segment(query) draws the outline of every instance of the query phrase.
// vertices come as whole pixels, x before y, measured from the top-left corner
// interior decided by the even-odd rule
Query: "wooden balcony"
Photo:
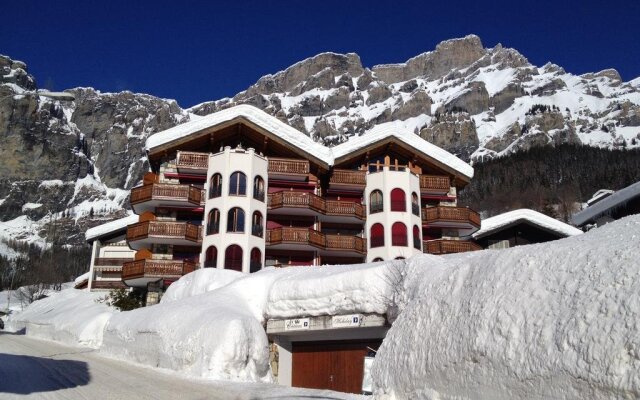
[[[362,170],[354,170],[334,169],[330,178],[329,184],[332,189],[340,188],[343,189],[356,189],[363,190],[366,184],[366,171]]]
[[[169,244],[191,246],[196,246],[200,244],[202,239],[202,227],[186,222],[156,221],[146,221],[127,226],[127,241],[131,249],[138,250],[144,248],[149,248],[153,244]]]
[[[366,251],[366,240],[360,237],[347,235],[325,234],[309,228],[301,228],[283,227],[281,228],[271,229],[267,230],[266,241],[266,245],[284,249],[292,249],[311,250],[318,249],[330,252],[341,252],[354,253],[358,255],[363,255]]]
[[[129,286],[138,287],[145,287],[147,283],[161,279],[175,280],[186,274],[194,271],[197,267],[197,263],[187,260],[165,260],[143,259],[124,263],[122,271],[122,281]]]
[[[124,282],[116,280],[93,280],[91,289],[92,291],[97,290],[104,290],[123,289],[127,288]]]
[[[466,229],[479,229],[481,223],[479,214],[475,211],[464,207],[455,207],[439,206],[435,207],[428,207],[422,210],[422,224],[434,227],[448,227]]]
[[[448,176],[428,175],[420,175],[420,185],[421,193],[425,194],[446,195],[450,190],[450,180]]]
[[[182,173],[195,174],[204,174],[206,175],[208,167],[209,153],[192,152],[182,151],[178,151],[177,154],[176,167],[177,165],[178,172]]]
[[[308,160],[289,159],[268,157],[268,173],[270,179],[278,179],[302,181],[307,179],[310,171],[310,164]]]
[[[94,266],[121,266],[126,262],[133,261],[133,258],[95,258],[94,261]]]
[[[328,217],[326,220],[336,219],[336,221],[355,222],[360,222],[366,219],[366,215],[364,207],[360,204],[346,201],[330,200],[326,200],[312,193],[295,191],[282,191],[269,194],[267,200],[267,208],[275,214],[279,214],[278,210],[282,210],[282,213],[301,215],[315,215],[319,214]]]
[[[140,214],[147,211],[153,211],[158,207],[199,207],[204,205],[205,197],[204,190],[192,185],[174,184],[166,184],[155,183],[133,188],[130,195],[130,202],[135,213]]]
[[[423,251],[426,253],[439,255],[440,254],[444,254],[457,253],[480,250],[483,250],[479,245],[473,242],[460,240],[438,239],[437,240],[423,241]]]

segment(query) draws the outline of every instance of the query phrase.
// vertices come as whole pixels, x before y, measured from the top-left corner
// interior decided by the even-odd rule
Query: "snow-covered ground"
[[[102,354],[151,366],[158,366],[191,376],[238,381],[270,382],[267,342],[264,326],[265,319],[361,312],[387,313],[395,321],[377,355],[372,374],[377,393],[394,399],[501,398],[587,398],[617,397],[632,398],[640,396],[640,271],[637,250],[640,246],[640,214],[576,236],[543,244],[446,256],[420,255],[409,260],[348,266],[278,269],[269,268],[254,274],[237,277],[227,271],[213,270],[184,276],[161,304],[133,311],[112,313],[108,321],[98,318],[111,312],[76,290],[35,304],[13,318],[27,324],[27,336],[34,324],[50,324],[51,329],[36,329],[38,336],[61,340],[58,328],[66,332],[61,338],[79,337],[88,330],[78,322],[81,311],[88,325],[95,327],[105,321],[102,345],[94,328],[95,342],[84,339],[83,344],[98,347]]]

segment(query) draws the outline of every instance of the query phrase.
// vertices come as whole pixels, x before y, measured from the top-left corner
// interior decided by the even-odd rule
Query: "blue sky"
[[[536,65],[551,61],[574,73],[592,72],[611,67],[617,69],[625,81],[640,76],[640,2],[636,1],[465,1],[448,2],[412,1],[404,2],[360,1],[182,1],[37,1],[23,0],[3,3],[3,21],[0,25],[0,53],[27,62],[40,87],[58,90],[80,86],[91,86],[104,91],[130,90],[178,100],[183,107],[236,94],[266,74],[276,72],[298,61],[324,51],[357,52],[365,66],[403,61],[422,52],[432,50],[440,41],[473,33],[479,35],[485,47],[492,47],[498,43],[517,49]]]

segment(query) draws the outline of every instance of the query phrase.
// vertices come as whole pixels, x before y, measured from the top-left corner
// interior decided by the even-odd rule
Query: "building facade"
[[[143,185],[131,190],[131,206],[140,219],[127,227],[126,241],[136,253],[134,260],[124,264],[122,281],[129,286],[162,288],[184,274],[201,267],[225,268],[250,273],[268,266],[310,266],[328,264],[347,264],[403,258],[423,252],[439,254],[479,249],[472,241],[466,240],[480,225],[479,215],[473,210],[457,206],[457,192],[468,184],[474,169],[452,155],[409,132],[377,129],[330,150],[275,118],[251,106],[241,105],[222,111],[159,133],[149,138],[147,148],[151,171],[145,175]]]

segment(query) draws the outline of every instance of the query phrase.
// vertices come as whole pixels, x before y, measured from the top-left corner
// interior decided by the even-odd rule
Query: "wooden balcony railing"
[[[268,162],[268,171],[270,174],[289,175],[305,175],[309,174],[310,169],[310,165],[308,160],[285,159],[283,158],[273,158],[269,157]]]
[[[350,185],[355,186],[362,186],[366,185],[366,171],[362,170],[352,170],[334,169],[332,174],[330,178],[330,184]]]
[[[144,239],[150,237],[185,239],[197,243],[201,242],[202,236],[202,227],[186,222],[156,221],[146,221],[127,226],[127,241],[132,241]]]
[[[197,267],[197,263],[186,260],[162,260],[145,259],[128,262],[123,265],[122,274],[122,280],[124,281],[137,278],[150,277],[179,277],[194,271]]]
[[[450,181],[448,176],[426,175],[420,175],[420,185],[421,191],[426,192],[430,192],[445,193],[449,192],[450,188]]]
[[[345,251],[355,251],[362,254],[366,253],[366,240],[360,237],[347,235],[327,234],[308,228],[301,228],[284,227],[267,230],[266,241],[267,245],[273,245],[285,243],[306,244],[319,248],[328,250]]]
[[[468,223],[477,227],[480,227],[480,216],[476,211],[463,207],[456,207],[439,206],[435,207],[430,207],[423,209],[422,218],[423,223],[431,224],[439,222]]]
[[[94,280],[93,282],[92,280],[92,285],[91,290],[98,289],[124,289],[128,287],[121,281],[115,280]]]
[[[443,254],[456,253],[480,250],[482,249],[479,245],[473,242],[460,240],[436,239],[438,240],[423,241],[423,248],[425,253],[434,254]]]
[[[366,217],[365,208],[360,204],[346,201],[330,200],[326,200],[312,193],[293,191],[282,191],[273,193],[268,195],[267,204],[269,209],[286,208],[308,208],[322,214],[330,216],[353,216],[364,221]]]
[[[202,170],[207,170],[208,166],[209,153],[207,153],[180,151],[179,151],[177,155],[177,159],[176,164],[178,169],[183,168],[187,169]]]
[[[159,200],[166,200],[183,201],[198,205],[202,205],[205,199],[204,190],[192,185],[172,184],[164,184],[154,183],[152,184],[136,187],[131,190],[130,201],[132,205],[138,204],[156,199]]]
[[[133,261],[133,258],[95,258],[94,263],[95,266],[121,266],[126,262]]]

